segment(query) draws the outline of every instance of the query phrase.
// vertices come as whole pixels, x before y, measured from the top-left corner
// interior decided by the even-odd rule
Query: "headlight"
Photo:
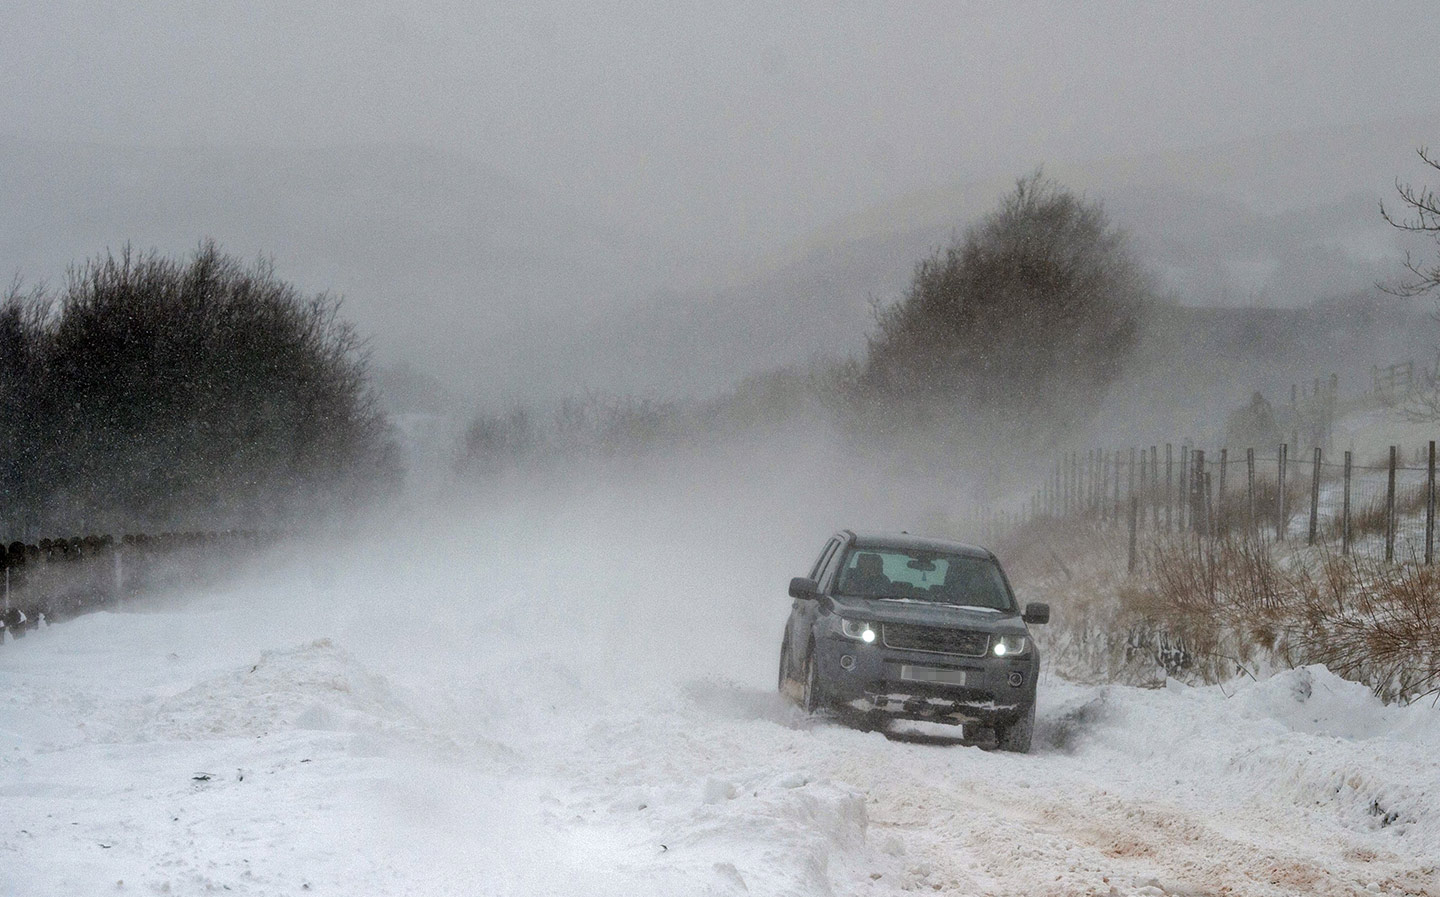
[[[1017,656],[1025,654],[1029,647],[1028,639],[1023,636],[1004,635],[999,637],[994,640],[991,650],[995,656]]]
[[[878,634],[875,628],[867,622],[841,618],[841,633],[849,638],[861,641],[868,644],[873,643],[877,640]]]

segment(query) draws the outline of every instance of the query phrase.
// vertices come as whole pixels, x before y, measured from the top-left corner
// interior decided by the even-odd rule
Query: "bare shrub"
[[[1308,590],[1305,602],[1290,625],[1294,652],[1306,662],[1323,663],[1338,675],[1368,684],[1381,698],[1408,700],[1440,691],[1440,568],[1413,563],[1390,565],[1369,556],[1328,556],[1324,558],[1318,579],[1324,588]]]
[[[5,513],[16,523],[55,528],[231,527],[286,524],[320,513],[343,513],[390,490],[400,476],[395,445],[369,380],[366,342],[339,314],[339,299],[323,294],[308,297],[276,276],[268,263],[244,265],[207,241],[186,261],[126,250],[78,266],[59,295],[12,293],[0,309],[0,365],[5,381],[7,427],[23,429],[0,444],[0,467],[6,471]]]

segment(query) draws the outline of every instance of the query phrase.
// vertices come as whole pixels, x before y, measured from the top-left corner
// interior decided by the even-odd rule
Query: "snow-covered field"
[[[651,502],[621,488],[558,496],[543,505],[499,499],[467,525],[415,532],[405,551],[369,544],[334,547],[222,589],[75,619],[0,647],[0,894],[38,897],[106,894],[397,895],[1017,894],[1179,895],[1440,894],[1440,709],[1382,707],[1361,688],[1314,668],[1212,689],[1042,686],[1039,747],[1028,757],[992,753],[951,740],[952,730],[908,728],[889,736],[804,717],[774,694],[773,675],[788,577],[802,571],[828,532],[810,518],[819,509],[755,516],[755,505],[659,479]]]

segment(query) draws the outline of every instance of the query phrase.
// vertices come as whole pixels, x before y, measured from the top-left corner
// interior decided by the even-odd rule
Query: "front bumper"
[[[877,643],[865,643],[834,635],[818,640],[815,647],[818,672],[823,692],[830,703],[867,713],[878,712],[892,717],[958,724],[1005,725],[1023,716],[1034,703],[1039,660],[1034,647],[1020,657],[969,657],[893,648]],[[903,667],[963,674],[964,683],[913,681],[903,676]]]

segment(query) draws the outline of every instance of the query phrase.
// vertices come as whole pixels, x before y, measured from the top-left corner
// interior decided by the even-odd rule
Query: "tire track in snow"
[[[1263,897],[1274,895],[1440,894],[1435,862],[1377,849],[1337,825],[1333,814],[1313,813],[1277,802],[1236,801],[1227,807],[1185,797],[1186,788],[1177,785],[1175,802],[1160,801],[1122,783],[1093,784],[1090,765],[1054,752],[1014,759],[956,745],[953,771],[942,771],[903,750],[879,752],[847,761],[839,776],[868,795],[872,830],[878,839],[900,838],[915,868],[929,871],[915,883],[944,892],[991,894],[1048,894]]]

